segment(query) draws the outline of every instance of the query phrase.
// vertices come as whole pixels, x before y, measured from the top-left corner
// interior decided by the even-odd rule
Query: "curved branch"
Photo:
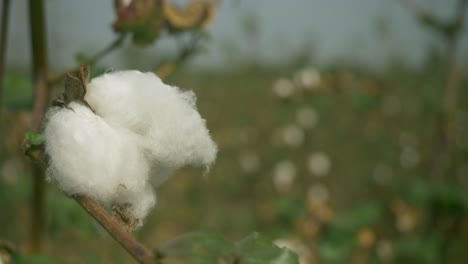
[[[160,263],[153,255],[149,250],[142,245],[126,232],[119,227],[104,211],[97,203],[90,198],[82,195],[72,197],[101,225],[101,226],[105,228],[108,233],[116,240],[119,242],[122,247],[136,259],[139,263],[146,264],[158,264]]]
[[[125,34],[120,34],[119,37],[114,40],[104,48],[88,59],[82,63],[81,64],[93,65],[94,64],[101,59],[120,46],[123,42],[126,36]],[[78,66],[73,69],[69,70],[48,78],[48,83],[49,85],[53,85],[59,82],[64,78],[66,74],[70,72],[74,72],[79,70],[79,66]]]

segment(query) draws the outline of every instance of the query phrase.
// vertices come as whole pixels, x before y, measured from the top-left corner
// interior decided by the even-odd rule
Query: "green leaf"
[[[285,248],[280,248],[274,245],[269,241],[261,236],[257,233],[254,233],[236,243],[236,247],[239,253],[241,263],[257,264],[264,263],[281,264],[298,263],[297,256],[289,250]]]
[[[45,139],[44,135],[40,133],[36,133],[31,131],[27,131],[29,132],[26,132],[25,137],[26,143],[32,146],[36,146],[44,144]]]
[[[181,258],[193,261],[190,263],[205,264],[232,263],[245,264],[259,264],[263,263],[282,264],[298,264],[297,256],[287,249],[278,247],[266,239],[255,233],[236,243],[227,240],[219,235],[200,232],[194,232],[180,237],[165,244],[157,250],[156,255],[162,258]]]

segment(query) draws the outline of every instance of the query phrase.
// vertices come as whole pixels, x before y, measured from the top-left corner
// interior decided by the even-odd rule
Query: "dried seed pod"
[[[210,2],[198,0],[194,0],[189,3],[185,8],[179,8],[170,3],[164,2],[162,6],[164,16],[167,21],[172,29],[178,30],[182,30],[196,28],[203,28],[212,23],[213,20],[216,13],[216,6],[215,2]]]

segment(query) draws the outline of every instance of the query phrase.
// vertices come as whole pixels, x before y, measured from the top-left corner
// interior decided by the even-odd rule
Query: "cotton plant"
[[[205,121],[197,111],[195,94],[163,83],[154,73],[145,73],[133,70],[109,72],[90,80],[89,75],[89,68],[82,66],[78,74],[69,74],[66,78],[65,91],[47,112],[44,126],[45,148],[48,159],[47,177],[58,184],[59,188],[68,196],[85,195],[95,200],[130,232],[142,225],[144,220],[156,202],[154,187],[158,187],[165,180],[177,169],[187,165],[209,167],[216,159],[217,147],[211,138]]]

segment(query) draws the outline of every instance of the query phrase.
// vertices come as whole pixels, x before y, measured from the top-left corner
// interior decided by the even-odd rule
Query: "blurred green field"
[[[179,72],[166,81],[171,84],[196,91],[199,110],[219,147],[218,161],[205,175],[203,168],[181,170],[158,190],[158,204],[137,236],[144,244],[156,246],[190,231],[203,230],[219,233],[236,241],[256,230],[279,244],[295,248],[305,263],[465,263],[468,259],[468,194],[466,190],[468,183],[468,83],[464,82],[456,119],[459,131],[452,167],[447,174],[435,179],[431,176],[437,135],[437,123],[442,112],[440,101],[444,75],[437,63],[418,71],[402,66],[396,66],[379,73],[372,73],[357,69],[308,69],[320,77],[310,88],[299,87],[301,67],[271,68],[247,66],[240,70],[225,73]],[[71,200],[59,193],[55,186],[48,184],[45,254],[60,263],[131,263],[130,257]],[[0,238],[20,243],[27,240],[31,178],[13,143],[3,164],[0,180]],[[25,94],[9,93],[18,86],[18,81],[10,80],[7,84],[7,97],[12,123],[5,128],[21,133],[18,111],[29,104],[28,82],[21,83]],[[287,96],[278,96],[274,88],[280,78],[291,80]],[[20,143],[21,135],[7,134],[7,140]]]

